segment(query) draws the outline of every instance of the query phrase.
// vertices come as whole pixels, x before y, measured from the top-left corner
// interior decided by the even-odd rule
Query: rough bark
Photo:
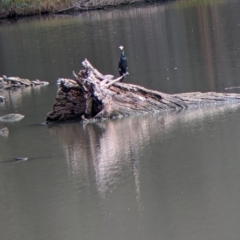
[[[115,79],[114,80],[112,75],[104,75],[94,68],[86,58],[82,63],[84,68],[77,74],[73,72],[74,79],[58,79],[58,88],[56,101],[51,112],[47,114],[46,124],[53,123],[64,122],[72,120],[85,120],[121,117],[138,114],[142,114],[159,112],[176,111],[186,109],[190,109],[208,106],[213,106],[240,102],[240,94],[228,93],[221,93],[211,92],[203,93],[199,92],[176,94],[168,94],[152,90],[136,85],[119,82],[122,77]]]

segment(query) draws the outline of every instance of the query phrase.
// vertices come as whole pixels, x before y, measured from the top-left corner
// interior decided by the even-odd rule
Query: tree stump
[[[228,93],[221,93],[211,92],[203,93],[199,92],[175,94],[168,94],[157,91],[147,89],[137,85],[119,82],[123,78],[121,77],[114,80],[112,75],[104,75],[94,68],[86,58],[82,63],[83,69],[77,74],[73,72],[74,79],[66,79],[62,78],[58,79],[58,89],[55,103],[51,112],[47,114],[46,124],[73,121],[88,121],[92,119],[119,118],[131,115],[161,112],[174,111],[204,107],[217,106],[215,105],[230,104],[240,102],[240,94]]]

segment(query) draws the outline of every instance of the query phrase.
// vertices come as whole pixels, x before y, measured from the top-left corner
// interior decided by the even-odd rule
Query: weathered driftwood
[[[17,77],[8,77],[4,75],[2,76],[4,77],[0,77],[0,89],[6,89],[19,88],[32,86],[44,86],[49,84],[49,83],[45,81],[41,81],[37,79],[38,80],[33,80],[25,79]]]
[[[103,75],[91,65],[89,61],[85,59],[82,63],[84,68],[77,74],[73,72],[74,79],[58,79],[58,88],[56,100],[52,112],[48,113],[46,123],[51,123],[64,122],[72,120],[84,120],[109,118],[129,116],[129,115],[162,112],[172,111],[218,105],[223,104],[240,102],[240,94],[208,92],[206,93],[197,92],[191,93],[173,94],[173,95],[147,89],[140,86],[119,82],[122,78],[112,79],[112,75]]]

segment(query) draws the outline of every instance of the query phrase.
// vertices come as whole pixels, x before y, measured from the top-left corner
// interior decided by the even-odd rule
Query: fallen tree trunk
[[[22,88],[32,86],[30,87],[37,86],[44,86],[49,84],[49,83],[45,81],[41,81],[37,79],[36,80],[32,80],[20,78],[18,77],[8,77],[4,75],[2,76],[4,77],[0,77],[0,89],[4,89],[6,90],[16,88]]]
[[[168,94],[152,90],[150,90],[140,86],[120,82],[122,76],[114,80],[112,75],[103,75],[91,65],[89,61],[85,59],[82,63],[84,68],[77,74],[73,72],[74,79],[58,79],[58,88],[56,101],[51,112],[47,114],[46,124],[56,123],[74,120],[85,120],[110,118],[121,117],[137,114],[141,114],[172,111],[218,105],[240,102],[240,94],[208,92],[206,93],[196,92],[192,93],[172,94]]]

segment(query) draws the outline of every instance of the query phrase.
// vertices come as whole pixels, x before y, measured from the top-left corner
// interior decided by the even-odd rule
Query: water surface
[[[129,76],[125,81],[167,93],[176,93],[198,91],[239,92],[239,88],[225,91],[226,87],[240,86],[240,3],[234,0],[192,2],[188,1],[134,7],[87,13],[76,16],[58,16],[49,18],[25,19],[15,22],[0,23],[0,75],[15,76],[49,81],[50,85],[44,87],[0,92],[7,99],[6,103],[0,105],[0,115],[14,112],[24,114],[26,118],[14,123],[0,123],[0,128],[9,127],[9,137],[0,136],[0,240],[14,239],[25,240],[40,239],[59,240],[96,239],[100,240],[125,239],[162,239],[166,240],[205,239],[237,239],[240,235],[239,224],[240,192],[240,150],[239,146],[240,132],[239,126],[240,106],[236,105],[161,115],[150,115],[88,124],[74,123],[47,127],[41,124],[45,120],[47,112],[51,111],[57,91],[56,81],[58,77],[72,78],[72,70],[78,71],[81,67],[81,62],[85,57],[104,74],[118,74],[117,67],[119,55],[118,45],[124,45],[129,62]],[[29,161],[16,163],[12,162],[12,157],[29,157]]]

